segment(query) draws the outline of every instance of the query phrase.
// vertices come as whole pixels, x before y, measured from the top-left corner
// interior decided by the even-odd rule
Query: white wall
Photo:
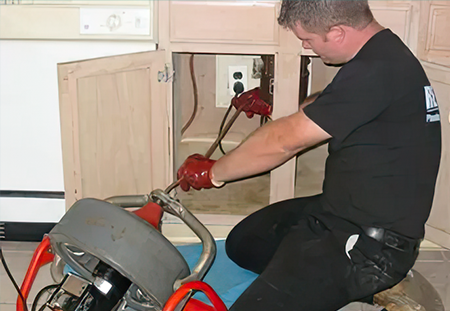
[[[0,40],[0,190],[25,190],[64,191],[63,176],[57,77],[57,63],[128,53],[155,50],[155,43],[136,41],[78,41]],[[19,200],[8,200],[0,199],[0,221],[32,221],[38,217],[40,221],[47,218],[45,208],[39,203],[35,209],[29,207],[30,213],[23,215],[24,210],[18,205],[11,203]],[[64,212],[64,202],[62,202],[60,212],[56,218],[62,216]],[[49,212],[48,218],[55,218],[55,208]],[[27,199],[28,204],[34,204]]]

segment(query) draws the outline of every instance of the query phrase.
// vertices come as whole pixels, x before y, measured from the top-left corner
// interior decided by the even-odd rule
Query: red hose
[[[190,299],[186,306],[184,310],[189,311],[227,311],[226,306],[214,290],[207,284],[201,281],[192,281],[181,286],[169,299],[163,309],[163,311],[174,311],[177,305],[182,301],[184,297],[192,291],[200,291],[204,293],[212,303],[213,307],[194,299]]]
[[[23,296],[26,304],[26,302],[29,294],[34,281],[40,268],[54,260],[54,254],[50,253],[51,248],[49,236],[45,236],[42,241],[38,246],[35,251],[32,258],[26,274],[22,283],[21,290]],[[20,295],[17,299],[16,308],[17,311],[24,311],[24,306]]]

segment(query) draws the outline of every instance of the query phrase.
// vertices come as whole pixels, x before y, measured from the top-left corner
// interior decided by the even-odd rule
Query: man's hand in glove
[[[190,187],[199,190],[203,188],[208,189],[214,187],[220,187],[225,183],[218,183],[212,181],[211,169],[216,161],[207,158],[202,155],[198,154],[194,154],[189,156],[181,166],[178,171],[177,174],[178,179],[181,179],[180,183],[180,187],[185,191],[189,191]]]
[[[260,98],[259,93],[259,88],[255,88],[243,93],[238,97],[234,96],[230,103],[237,109],[243,107],[242,111],[244,111],[248,118],[252,118],[254,114],[265,116],[270,116],[272,112],[272,106],[267,103]]]

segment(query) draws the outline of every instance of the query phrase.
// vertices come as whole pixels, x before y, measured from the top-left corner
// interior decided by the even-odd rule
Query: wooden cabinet
[[[113,195],[146,193],[156,188],[164,188],[173,181],[174,174],[173,151],[173,114],[172,60],[175,53],[258,55],[274,55],[275,73],[273,89],[274,103],[273,119],[296,112],[298,108],[299,79],[301,43],[293,34],[277,25],[279,2],[228,1],[159,1],[158,6],[158,52],[118,56],[59,65],[59,76],[64,169],[66,196],[66,206],[70,207],[76,199],[88,196],[102,198]],[[270,202],[294,197],[295,169],[295,159],[271,172],[270,191]]]

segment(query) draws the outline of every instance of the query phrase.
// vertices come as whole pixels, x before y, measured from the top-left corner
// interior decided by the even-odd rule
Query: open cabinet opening
[[[236,110],[235,108],[230,108],[227,119],[223,121],[235,92],[247,91],[260,86],[260,95],[268,104],[273,104],[274,55],[229,55],[173,53],[173,62],[175,74],[173,82],[174,170],[174,179],[177,170],[189,155],[196,153],[205,155],[217,138]],[[200,191],[192,190],[185,192],[178,188],[177,196],[184,205],[194,212],[201,213],[247,215],[269,204],[270,175],[268,173],[250,179],[229,183],[225,187]],[[269,120],[258,115],[248,118],[245,113],[241,113],[212,155],[211,159],[217,159],[238,146],[249,134]]]

